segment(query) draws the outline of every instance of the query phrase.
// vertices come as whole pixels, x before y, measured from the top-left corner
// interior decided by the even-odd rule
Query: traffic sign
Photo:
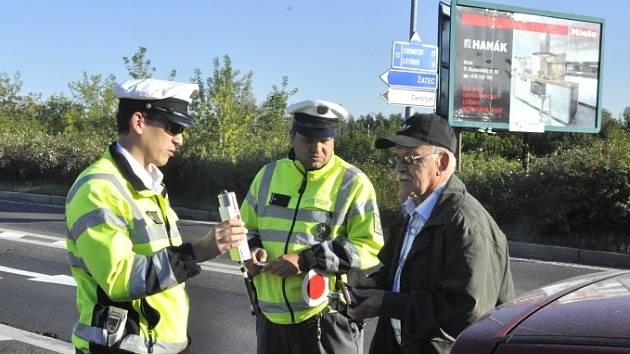
[[[403,87],[426,90],[437,90],[437,73],[409,71],[391,69],[382,74],[380,77],[383,81],[391,87]]]
[[[395,88],[392,87],[382,93],[382,97],[390,104],[409,106],[436,107],[436,91],[426,91],[409,89]]]
[[[392,47],[392,68],[406,70],[436,72],[437,70],[438,48],[437,46],[415,42],[394,41]]]

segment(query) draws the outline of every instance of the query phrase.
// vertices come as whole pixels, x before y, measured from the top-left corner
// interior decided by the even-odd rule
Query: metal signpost
[[[438,85],[438,77],[437,73],[438,63],[438,46],[421,43],[420,38],[416,30],[416,14],[417,0],[411,0],[410,41],[394,41],[392,45],[392,52],[391,69],[383,73],[380,78],[388,85],[388,89],[380,95],[390,104],[407,106],[405,115],[406,119],[413,114],[413,106],[436,107],[436,93]]]

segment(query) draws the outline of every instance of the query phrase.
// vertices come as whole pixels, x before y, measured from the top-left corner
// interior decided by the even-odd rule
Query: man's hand
[[[251,260],[245,261],[245,265],[249,273],[253,276],[255,276],[259,274],[263,266],[258,263],[266,262],[267,257],[267,253],[265,249],[257,247],[251,250]]]
[[[299,254],[295,253],[289,253],[278,258],[262,269],[263,272],[268,272],[279,276],[285,278],[299,274],[302,272],[299,268],[298,262],[299,258]]]
[[[242,242],[247,242],[246,239],[247,230],[241,220],[231,219],[215,226],[200,240],[193,244],[193,249],[197,262],[202,262],[213,258],[226,252],[231,248],[236,247]]]
[[[385,291],[376,289],[360,289],[354,288],[355,293],[360,297],[368,297],[357,306],[353,308],[348,308],[348,315],[353,319],[358,321],[363,320],[367,318],[375,317],[380,315],[381,308]]]

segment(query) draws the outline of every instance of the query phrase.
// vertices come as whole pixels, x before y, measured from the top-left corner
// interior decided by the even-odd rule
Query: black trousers
[[[301,323],[289,325],[283,325],[272,323],[263,315],[258,316],[257,331],[257,354],[322,354],[326,353],[343,354],[363,354],[363,330],[347,317],[339,312],[319,314]]]

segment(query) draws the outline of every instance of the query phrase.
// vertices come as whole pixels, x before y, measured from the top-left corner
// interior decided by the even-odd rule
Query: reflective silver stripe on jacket
[[[340,225],[347,222],[346,214],[341,211],[346,210],[346,204],[350,202],[348,199],[352,188],[354,183],[355,176],[361,172],[356,168],[352,167],[346,169],[338,190],[337,197],[335,203],[334,211],[336,218],[332,223],[336,225]]]
[[[290,311],[286,303],[273,303],[262,301],[259,298],[258,303],[260,307],[263,312],[272,313],[285,313]],[[292,311],[296,311],[305,310],[311,308],[313,308],[301,300],[300,302],[294,302],[290,303]]]
[[[167,289],[178,284],[170,264],[168,254],[166,249],[163,249],[151,256],[135,255],[133,261],[131,273],[129,281],[129,296],[134,299],[140,298],[147,295],[147,290],[146,286],[147,274],[150,268],[149,268],[152,263],[156,272],[161,290]]]
[[[107,346],[107,333],[105,329],[101,328],[88,326],[79,322],[76,322],[73,329],[74,335],[88,342],[103,346]],[[138,335],[131,334],[124,337],[120,344],[120,349],[132,352],[143,352],[145,353],[149,351],[149,339]],[[177,353],[187,348],[188,342],[171,343],[160,341],[159,340],[153,343],[153,353],[160,354]]]
[[[102,180],[110,182],[117,189],[120,194],[128,203],[132,207],[133,228],[130,232],[130,236],[132,243],[137,244],[147,243],[168,238],[168,235],[163,224],[156,224],[149,227],[142,212],[135,202],[129,195],[128,191],[114,175],[101,173],[97,173],[81,177],[73,186],[69,192],[66,201],[66,205],[70,204],[79,189],[87,182],[93,180]],[[71,230],[70,235],[76,235],[73,241],[75,241],[79,234],[74,234]],[[131,227],[125,222],[126,228],[128,229]],[[75,229],[75,224],[72,228]],[[176,227],[177,225],[170,225]]]
[[[347,217],[347,221],[358,215],[364,216],[371,212],[379,210],[375,200],[371,199],[365,202],[357,203],[350,206]]]
[[[152,261],[157,275],[161,290],[165,290],[178,284],[171,266],[169,258],[168,253],[165,248],[152,256]]]
[[[164,239],[167,239],[168,237],[164,224],[157,224],[147,225],[146,220],[142,219],[134,219],[134,229],[130,230],[130,237],[133,243],[138,244],[147,243]]]
[[[341,245],[347,257],[351,269],[360,269],[360,260],[359,253],[355,245],[350,242],[346,237],[338,237],[333,240],[326,241],[321,243],[326,256],[326,272],[333,273],[339,272],[339,257],[333,252],[334,248],[333,244]]]
[[[247,195],[246,195],[245,199],[251,207],[255,210],[257,209],[257,202],[256,197],[250,192],[252,191],[248,191]]]
[[[279,242],[283,243],[286,242],[288,231],[272,230],[262,230],[260,233],[260,238],[267,242]],[[315,245],[321,242],[315,239],[315,237],[311,234],[292,231],[291,243],[309,246]]]
[[[257,200],[261,202],[263,209],[266,204],[272,178],[276,165],[276,161],[271,161],[273,162],[269,163],[265,169],[259,190]]]
[[[299,209],[297,214],[296,221],[305,222],[335,224],[331,212],[318,210],[306,209]],[[295,209],[288,208],[271,205],[260,205],[258,211],[258,217],[270,217],[279,218],[292,221]]]
[[[71,267],[76,268],[78,268],[85,272],[86,274],[90,275],[90,273],[82,258],[75,256],[72,252],[68,252],[69,260]]]
[[[105,223],[117,226],[123,229],[127,229],[128,225],[125,219],[117,215],[112,211],[108,209],[100,208],[87,213],[78,218],[72,226],[72,229],[70,229],[67,236],[74,242],[78,239],[80,235],[88,229],[95,227],[100,224]]]

